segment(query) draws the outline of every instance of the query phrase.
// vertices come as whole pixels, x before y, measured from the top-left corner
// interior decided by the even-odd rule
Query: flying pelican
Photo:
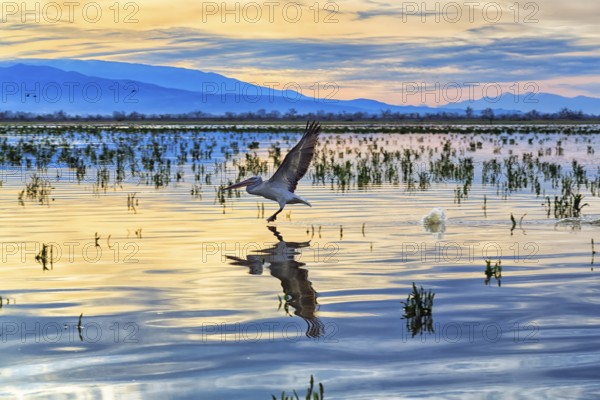
[[[261,177],[255,176],[225,188],[224,191],[246,186],[246,190],[249,194],[261,196],[277,202],[280,206],[279,210],[267,219],[268,223],[276,220],[278,214],[282,211],[286,204],[296,204],[301,203],[311,206],[309,202],[294,193],[298,182],[305,174],[313,157],[316,142],[321,129],[320,125],[314,120],[311,124],[309,120],[306,126],[305,131],[301,139],[289,152],[284,159],[282,163],[272,177],[264,182]]]

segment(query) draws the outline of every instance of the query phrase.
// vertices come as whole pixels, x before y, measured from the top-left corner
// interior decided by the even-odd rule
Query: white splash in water
[[[444,225],[446,221],[445,213],[443,208],[437,207],[431,210],[428,214],[422,217],[421,221],[424,226]]]
[[[428,214],[422,217],[421,222],[425,231],[432,234],[436,239],[442,239],[446,230],[445,227],[446,218],[444,210],[440,207],[436,207],[431,210]]]

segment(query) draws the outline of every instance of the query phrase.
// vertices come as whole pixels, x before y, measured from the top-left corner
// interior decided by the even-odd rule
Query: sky
[[[69,58],[119,61],[193,68],[271,87],[292,88],[308,96],[343,99],[369,98],[400,105],[441,105],[450,102],[477,99],[483,96],[494,97],[507,93],[547,92],[570,97],[580,95],[600,97],[600,8],[593,0],[495,1],[381,1],[377,0],[221,1],[188,0],[58,1],[4,1],[0,3],[0,59],[40,58]]]

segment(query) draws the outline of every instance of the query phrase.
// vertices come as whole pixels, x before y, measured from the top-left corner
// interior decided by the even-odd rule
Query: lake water
[[[151,129],[140,127],[2,129],[0,207],[1,216],[0,398],[113,398],[266,399],[296,390],[302,399],[311,377],[324,385],[326,399],[451,398],[592,398],[600,394],[600,283],[591,241],[600,242],[599,164],[594,153],[600,143],[596,127],[515,127],[490,131],[484,127],[433,127],[413,133],[353,132],[342,127],[321,135],[315,161],[296,191],[314,206],[288,205],[273,225],[264,220],[278,208],[275,203],[240,192],[221,197],[216,189],[256,172],[270,176],[275,158],[281,159],[300,137],[299,133],[277,133],[278,127],[248,129],[168,126]],[[406,319],[404,304],[414,284],[435,294],[430,317]],[[555,195],[567,201],[583,194],[581,216],[573,215],[573,203],[556,215]],[[437,206],[445,210],[446,223],[427,227],[420,220]],[[502,270],[485,275],[487,262]]]

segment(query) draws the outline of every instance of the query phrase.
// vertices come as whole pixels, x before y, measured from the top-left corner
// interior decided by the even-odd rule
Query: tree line
[[[553,113],[546,113],[533,110],[525,113],[517,112],[506,112],[498,113],[490,108],[475,112],[471,107],[467,107],[463,113],[442,111],[435,113],[409,113],[393,112],[389,109],[373,113],[366,112],[338,113],[323,111],[300,113],[291,107],[286,113],[275,110],[269,111],[262,109],[252,112],[227,112],[222,115],[214,115],[200,111],[181,113],[150,114],[116,111],[108,115],[101,114],[91,115],[68,114],[62,110],[51,113],[40,113],[5,111],[0,111],[0,121],[7,122],[95,122],[116,121],[120,122],[161,121],[201,122],[206,121],[301,121],[310,120],[352,122],[434,122],[441,121],[483,122],[491,124],[495,122],[522,121],[591,121],[600,119],[600,114],[589,114],[565,108]]]

